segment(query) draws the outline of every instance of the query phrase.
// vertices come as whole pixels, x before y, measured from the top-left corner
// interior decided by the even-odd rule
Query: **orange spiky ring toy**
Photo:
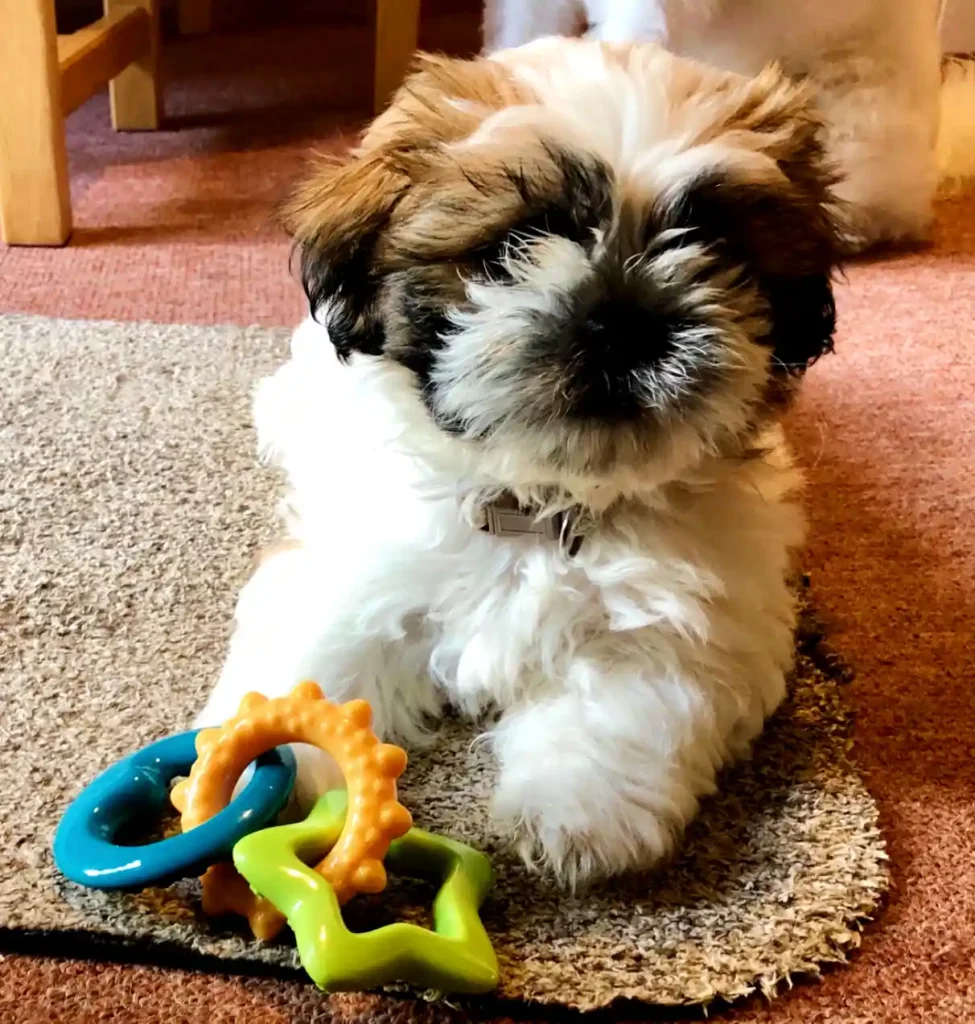
[[[303,682],[285,697],[270,699],[252,692],[242,699],[237,715],[220,728],[202,730],[195,741],[198,755],[188,778],[175,786],[170,799],[182,816],[182,830],[193,829],[223,809],[230,801],[237,780],[249,764],[262,753],[280,745],[297,742],[317,746],[333,757],[344,775],[348,791],[348,813],[339,840],[315,869],[333,888],[341,904],[357,893],[382,892],[387,882],[383,860],[392,841],[404,835],[413,825],[409,811],[398,802],[396,781],[406,768],[407,754],[400,747],[380,742],[371,728],[372,710],[365,700],[354,700],[338,705],[328,701],[316,683]],[[274,939],[286,921],[270,902],[255,895],[230,862],[211,866],[201,878],[204,910],[210,915],[234,911],[246,916],[257,939]]]

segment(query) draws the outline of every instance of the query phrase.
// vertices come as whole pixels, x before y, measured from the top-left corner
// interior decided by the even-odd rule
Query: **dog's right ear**
[[[378,306],[383,279],[398,258],[382,243],[393,216],[406,220],[401,204],[418,180],[430,179],[431,165],[445,161],[444,147],[471,134],[491,112],[530,99],[527,89],[516,81],[510,71],[497,62],[419,55],[414,72],[408,76],[388,107],[365,132],[361,145],[348,162],[321,162],[283,210],[285,223],[293,235],[300,258],[301,277],[313,315],[326,325],[340,357],[347,358],[355,351],[378,355],[384,346],[383,325]]]
[[[322,162],[300,187],[284,210],[284,221],[292,233],[300,260],[300,276],[313,316],[327,327],[340,358],[348,359],[354,351],[377,355],[383,348],[383,326],[376,307],[382,277],[376,264],[377,246],[392,213],[410,183],[407,175],[383,148],[358,154],[346,163]]]

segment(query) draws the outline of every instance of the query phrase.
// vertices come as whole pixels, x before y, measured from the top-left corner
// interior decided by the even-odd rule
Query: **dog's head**
[[[430,416],[443,430],[532,473],[542,482],[643,471],[657,461],[682,468],[705,455],[744,449],[784,403],[798,374],[831,346],[835,315],[829,279],[841,247],[817,120],[804,90],[773,68],[750,80],[678,59],[651,45],[616,47],[593,42],[548,40],[472,62],[426,57],[347,162],[319,167],[288,209],[309,301],[343,359],[359,353],[394,361],[411,371]]]

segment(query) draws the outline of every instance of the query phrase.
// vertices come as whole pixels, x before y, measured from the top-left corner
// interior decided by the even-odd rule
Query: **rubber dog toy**
[[[339,705],[329,702],[315,683],[305,681],[284,697],[269,699],[256,692],[243,698],[237,715],[220,728],[203,730],[195,740],[199,756],[186,780],[173,789],[172,801],[181,813],[184,832],[190,833],[220,811],[229,802],[236,780],[249,762],[264,750],[286,743],[299,742],[316,745],[334,758],[346,779],[350,809],[340,836],[316,869],[331,885],[340,904],[356,893],[380,893],[387,883],[383,861],[391,841],[405,834],[412,825],[411,814],[397,799],[396,780],[404,771],[408,757],[400,747],[380,742],[371,729],[372,710],[365,700],[355,700]],[[246,915],[257,939],[273,939],[286,920],[269,902],[254,895],[229,864],[211,866],[202,877],[204,912],[214,914],[232,911]]]
[[[115,839],[124,823],[153,814],[160,816],[169,803],[169,786],[173,778],[188,773],[196,757],[195,742],[198,732],[192,731],[160,740],[118,762],[97,777],[71,804],[59,823],[53,846],[54,863],[65,876],[77,883],[100,889],[137,890],[152,885],[165,885],[182,878],[199,874],[206,866],[229,856],[237,840],[271,822],[285,805],[296,778],[295,756],[285,747],[259,756],[253,778],[233,802],[199,829],[141,846],[116,845]]]
[[[286,916],[294,932],[302,964],[314,982],[326,991],[359,990],[398,981],[446,992],[483,993],[496,988],[499,978],[498,961],[477,912],[493,882],[489,858],[465,845],[413,828],[390,845],[386,860],[390,868],[409,876],[431,878],[443,882],[434,902],[434,930],[400,921],[369,932],[353,933],[343,923],[337,893],[323,876],[307,867],[341,840],[348,803],[345,791],[332,791],[321,798],[303,823],[269,828],[243,838],[234,848],[234,862],[243,877]]]

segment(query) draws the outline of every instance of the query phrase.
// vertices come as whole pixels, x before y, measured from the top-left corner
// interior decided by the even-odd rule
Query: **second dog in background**
[[[512,47],[549,34],[571,34],[587,23],[593,37],[616,42],[652,39],[678,54],[744,74],[755,74],[774,60],[791,76],[812,82],[827,129],[826,148],[841,176],[835,192],[846,204],[844,232],[849,253],[879,244],[921,241],[928,233],[938,176],[950,168],[938,165],[937,153],[950,157],[951,145],[936,145],[939,119],[946,104],[945,131],[963,130],[975,149],[975,63],[948,64],[949,88],[942,87],[941,54],[937,30],[939,0],[667,0],[486,0],[485,39],[488,50]]]

